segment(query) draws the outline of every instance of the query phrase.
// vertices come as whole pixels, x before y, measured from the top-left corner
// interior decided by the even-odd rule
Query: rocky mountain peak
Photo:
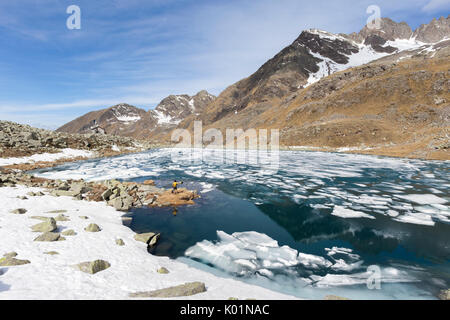
[[[389,18],[380,18],[380,29],[374,29],[370,28],[366,25],[359,33],[353,33],[347,36],[351,39],[359,43],[363,42],[369,37],[373,36],[377,36],[384,39],[388,41],[392,41],[398,39],[409,39],[413,34],[411,27],[405,22],[398,23],[394,21]]]
[[[190,96],[186,94],[180,95],[171,95],[161,101],[159,105],[153,110],[148,111],[152,117],[156,119],[159,125],[176,125],[191,114],[197,114],[203,111],[205,107],[215,100],[216,97],[203,90],[198,93],[194,96]]]
[[[447,18],[441,17],[438,19],[434,18],[429,24],[423,24],[416,29],[413,35],[416,40],[427,43],[434,43],[442,40],[449,37],[450,33],[450,14]]]

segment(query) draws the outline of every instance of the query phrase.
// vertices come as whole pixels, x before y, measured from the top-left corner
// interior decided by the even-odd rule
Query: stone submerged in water
[[[190,296],[205,292],[207,291],[204,283],[200,282],[191,282],[193,283],[188,283],[181,285],[173,287],[146,292],[142,292],[132,293],[129,296],[133,298],[164,298],[181,297]]]
[[[33,232],[52,232],[56,230],[57,229],[57,225],[55,219],[51,218],[48,218],[43,222],[35,225],[31,227]]]
[[[102,260],[96,260],[94,261],[88,262],[84,262],[77,265],[76,266],[80,271],[91,274],[95,274],[99,272],[107,269],[111,266],[109,262]]]
[[[93,223],[91,224],[87,227],[84,230],[88,232],[100,232],[101,230],[101,229],[97,224]]]

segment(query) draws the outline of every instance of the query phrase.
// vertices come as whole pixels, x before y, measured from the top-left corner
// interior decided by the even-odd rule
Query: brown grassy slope
[[[322,147],[370,147],[375,149],[364,153],[395,156],[434,159],[450,159],[449,147],[450,121],[450,96],[449,92],[450,74],[450,48],[446,48],[430,59],[422,56],[394,63],[388,59],[333,75],[302,92],[291,101],[280,106],[275,114],[267,113],[263,115],[269,124],[276,119],[272,126],[283,128],[281,136],[282,144],[289,145],[304,145]]]
[[[260,102],[254,103],[250,102],[246,108],[205,126],[204,129],[217,128],[225,134],[225,128],[273,128],[280,129],[281,144],[287,146],[309,146],[329,149],[348,148],[372,149],[354,151],[356,152],[392,156],[433,159],[450,159],[449,145],[450,103],[449,85],[450,79],[450,48],[446,47],[436,53],[420,53],[411,58],[397,60],[405,54],[385,58],[373,63],[334,74],[305,89],[301,89],[283,99],[265,100],[266,107],[262,108]],[[185,122],[184,127],[192,129],[192,123]]]

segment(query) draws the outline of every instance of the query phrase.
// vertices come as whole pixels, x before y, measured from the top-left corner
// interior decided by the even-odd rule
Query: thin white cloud
[[[228,86],[254,72],[265,62],[294,40],[305,29],[314,27],[334,32],[357,32],[367,21],[366,7],[373,4],[372,0],[353,1],[347,0],[337,1],[269,0],[187,1],[183,2],[172,0],[136,0],[80,1],[83,19],[81,32],[68,32],[64,27],[65,11],[58,0],[44,0],[48,5],[44,7],[48,12],[39,12],[39,18],[28,20],[37,10],[26,9],[27,14],[8,15],[10,25],[22,28],[21,32],[36,30],[36,39],[40,36],[49,38],[55,52],[64,53],[51,60],[38,63],[46,65],[44,73],[33,72],[28,80],[53,79],[45,88],[34,91],[44,94],[33,98],[40,103],[35,104],[23,103],[20,97],[0,103],[0,110],[14,117],[20,112],[33,114],[39,112],[51,113],[58,110],[65,110],[71,115],[94,109],[105,108],[121,102],[125,102],[148,109],[170,94],[194,94],[204,88],[215,95]],[[376,0],[384,16],[405,19],[410,12],[416,14],[422,10],[436,10],[449,1],[435,0],[412,0],[406,1]],[[39,28],[34,30],[28,21],[42,21],[41,16],[58,16],[58,22],[38,24]],[[0,25],[2,12],[9,12],[5,6],[13,7],[15,2],[0,2]],[[161,8],[169,6],[169,2],[175,5],[168,10],[158,10],[157,16],[148,6]],[[12,74],[2,73],[0,82],[10,81]],[[63,118],[49,117],[45,122],[56,121],[59,127]],[[36,0],[22,0],[33,5]],[[55,25],[63,26],[55,29]]]
[[[428,12],[437,12],[435,11],[450,9],[450,1],[448,0],[430,0],[422,9],[423,11]]]

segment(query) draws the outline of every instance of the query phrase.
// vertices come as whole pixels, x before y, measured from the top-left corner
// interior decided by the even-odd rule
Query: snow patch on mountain
[[[334,73],[354,67],[360,66],[390,55],[404,51],[410,51],[422,48],[426,51],[430,52],[432,49],[434,44],[428,44],[418,41],[414,38],[406,39],[397,39],[393,41],[388,41],[382,46],[383,48],[392,47],[398,49],[392,53],[382,52],[378,52],[373,49],[371,45],[362,44],[358,44],[341,36],[336,35],[323,31],[315,29],[308,31],[330,40],[336,40],[349,41],[353,44],[358,47],[358,52],[350,55],[348,55],[349,61],[345,64],[341,64],[337,63],[331,59],[309,50],[310,54],[316,58],[317,58],[323,61],[318,63],[319,71],[310,74],[305,88]]]
[[[168,114],[166,114],[158,110],[153,110],[153,113],[157,121],[158,125],[177,125],[182,121],[180,120],[176,120]]]
[[[112,112],[115,117],[118,121],[129,123],[136,122],[140,120],[141,118],[139,114],[135,112],[131,106],[123,104],[119,104],[111,109]]]

